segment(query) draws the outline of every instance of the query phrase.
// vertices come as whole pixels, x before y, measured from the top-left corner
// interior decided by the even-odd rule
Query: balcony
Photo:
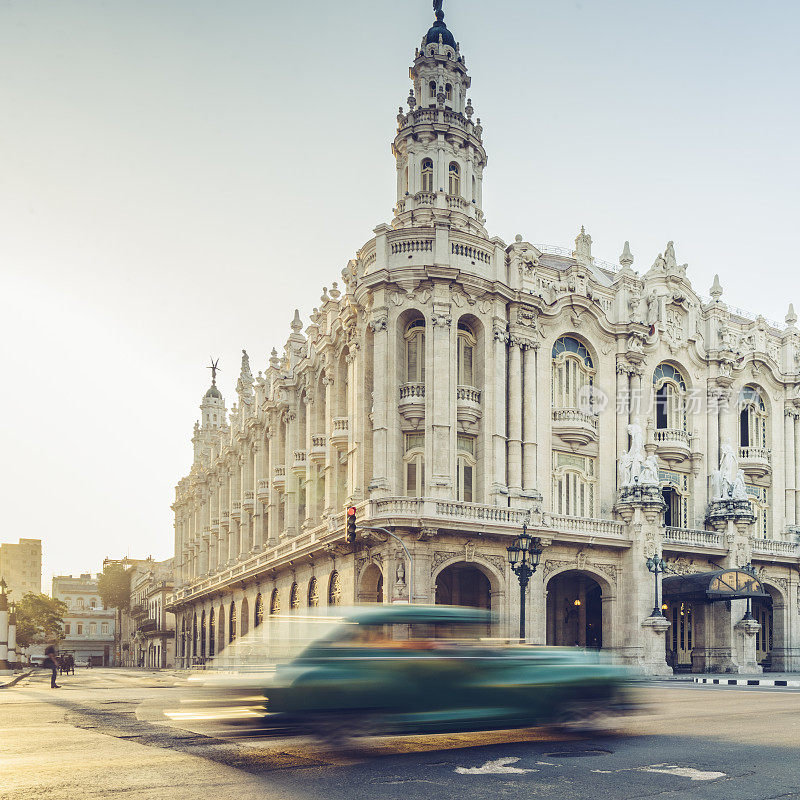
[[[158,626],[156,619],[146,619],[137,627],[142,633],[146,633],[151,632],[157,630]]]
[[[285,490],[286,482],[286,469],[285,465],[277,465],[274,470],[273,486],[277,491],[282,492]]]
[[[269,481],[265,479],[259,479],[257,482],[257,496],[259,500],[263,502],[267,502],[269,497]]]
[[[213,517],[211,520],[211,529],[213,533],[218,534],[220,530],[220,521],[218,517]]]
[[[425,383],[406,383],[400,386],[398,408],[402,416],[408,421],[416,426],[425,416]]]
[[[305,475],[308,465],[307,452],[304,450],[293,451],[292,472],[299,475]]]
[[[243,492],[243,501],[242,506],[244,510],[253,511],[255,503],[255,495],[252,490],[248,490]]]
[[[331,445],[340,450],[347,450],[349,443],[349,418],[345,417],[339,417],[332,420],[332,433],[330,439]]]
[[[654,439],[659,456],[668,463],[679,463],[690,457],[690,435],[686,431],[679,429],[666,428],[654,430]]]
[[[763,477],[771,473],[771,451],[766,448],[750,446],[739,448],[739,466],[747,475],[755,477]]]
[[[312,434],[311,441],[312,447],[309,453],[309,458],[313,464],[324,464],[327,456],[327,450],[326,437],[324,433]]]
[[[239,501],[234,501],[231,505],[230,518],[234,520],[240,520],[242,515],[242,503]]]
[[[144,615],[147,611],[146,605],[139,603],[130,606],[128,613],[130,617],[136,617]]]
[[[800,543],[788,541],[750,537],[750,543],[753,554],[795,558],[800,557]]]
[[[482,416],[481,401],[481,392],[473,387],[465,386],[457,386],[457,418],[459,423],[473,424],[478,422]]]
[[[576,408],[570,409],[554,409],[552,413],[553,419],[553,432],[566,442],[575,445],[584,445],[598,440],[598,421],[595,415],[586,413]]]
[[[724,550],[727,546],[724,541],[722,534],[707,530],[671,527],[665,527],[664,538],[664,549],[683,552],[686,548],[702,550]],[[677,545],[677,547],[670,547],[670,545]]]
[[[230,514],[227,510],[223,512],[221,512],[219,521],[220,523],[220,527],[227,530],[230,525]]]

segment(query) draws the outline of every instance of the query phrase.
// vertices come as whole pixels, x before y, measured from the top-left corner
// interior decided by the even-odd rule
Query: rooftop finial
[[[619,263],[624,267],[630,268],[634,261],[633,255],[630,250],[630,246],[628,241],[625,241],[623,251],[619,258]]]
[[[719,279],[719,275],[715,273],[714,280],[712,286],[710,290],[710,294],[714,302],[718,302],[723,293],[723,289]]]
[[[216,374],[219,369],[218,364],[219,358],[215,360],[211,356],[211,364],[208,368],[212,370],[212,385],[216,385]]]
[[[303,325],[299,314],[299,310],[295,309],[294,316],[293,320],[290,326],[295,333],[297,333],[302,330]]]
[[[442,8],[443,4],[443,0],[433,0],[433,6],[435,14],[437,21],[442,21],[444,18],[444,13]]]
[[[787,314],[785,318],[786,324],[791,327],[795,325],[798,319],[797,315],[795,311],[792,303],[790,303]]]

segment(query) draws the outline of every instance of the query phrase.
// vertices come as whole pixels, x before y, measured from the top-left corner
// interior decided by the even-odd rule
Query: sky
[[[408,66],[433,17],[430,0],[277,2],[273,0],[0,0],[0,429],[1,541],[41,537],[44,550],[43,589],[49,590],[51,575],[99,571],[104,557],[172,556],[174,485],[191,467],[191,430],[209,379],[209,356],[220,357],[219,384],[231,406],[242,347],[248,350],[254,370],[264,369],[272,346],[282,350],[295,307],[305,319],[376,225],[391,220],[396,175],[390,145],[409,87]],[[459,41],[473,80],[471,95],[490,159],[484,181],[484,209],[490,234],[570,247],[582,224],[593,237],[595,256],[615,263],[627,238],[642,272],[671,239],[697,290],[705,295],[718,272],[727,302],[783,321],[790,300],[800,309],[798,269],[800,64],[796,42],[800,5],[789,0],[542,0],[518,2],[445,1],[446,22]]]

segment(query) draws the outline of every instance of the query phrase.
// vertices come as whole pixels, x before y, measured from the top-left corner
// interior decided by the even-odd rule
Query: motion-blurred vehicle
[[[229,715],[215,711],[209,718],[234,722],[249,722],[255,732],[277,735],[312,735],[332,743],[361,735],[420,734],[523,728],[547,724],[583,723],[636,709],[629,691],[631,673],[594,651],[513,644],[487,638],[494,617],[483,609],[442,606],[378,605],[336,612],[338,617],[329,631],[272,671],[258,672],[259,657],[256,637],[243,641],[219,660],[226,672],[214,677],[206,673],[204,682],[229,698]],[[285,629],[270,639],[270,644],[286,647]],[[202,708],[196,709],[194,719],[202,719]],[[242,700],[234,699],[237,686]]]

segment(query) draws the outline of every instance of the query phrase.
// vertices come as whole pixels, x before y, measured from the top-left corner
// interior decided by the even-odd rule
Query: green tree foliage
[[[27,593],[16,604],[16,638],[18,645],[22,648],[26,648],[35,643],[58,641],[63,637],[63,619],[67,611],[67,605],[63,602],[49,597],[43,594]]]
[[[131,572],[118,562],[107,562],[102,573],[99,577],[98,584],[98,589],[104,608],[115,608],[119,611],[128,609],[130,605],[131,585]]]
[[[122,611],[130,608],[132,570],[125,568],[121,562],[106,562],[98,581],[98,590],[104,607],[117,609],[117,618],[115,628],[115,663],[119,665],[121,658],[120,644]]]

